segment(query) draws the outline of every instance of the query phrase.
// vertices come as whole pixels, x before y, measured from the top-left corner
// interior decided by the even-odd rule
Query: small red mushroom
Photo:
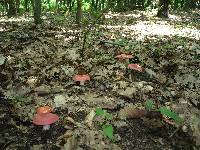
[[[79,81],[80,83],[80,85],[84,85],[85,81],[90,80],[90,76],[88,75],[75,75],[73,78],[74,81]]]
[[[144,69],[139,65],[137,64],[130,64],[129,63],[128,68],[131,69],[135,70],[139,72],[143,72]]]
[[[128,68],[133,70],[137,73],[139,73],[143,72],[144,69],[139,65],[137,64],[130,64],[129,63]],[[129,76],[130,80],[133,80],[131,74],[131,72]]]
[[[42,106],[44,107],[40,107],[37,109],[37,113],[48,113],[52,112],[52,108],[49,106]]]
[[[119,55],[118,55],[114,58],[118,58],[120,60],[125,60],[129,61],[129,59],[133,58],[133,56],[129,54],[121,54]]]
[[[48,113],[38,113],[34,116],[33,121],[33,123],[37,125],[43,125],[43,130],[49,130],[51,124],[59,120],[59,118],[56,114]]]
[[[118,55],[114,58],[125,59],[129,59],[134,57],[131,55],[125,54],[121,54],[119,55]]]

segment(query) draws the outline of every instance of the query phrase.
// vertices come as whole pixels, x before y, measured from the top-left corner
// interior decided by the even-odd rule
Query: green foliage
[[[146,101],[145,104],[145,108],[149,111],[154,109],[155,107],[154,102],[150,99]]]
[[[114,138],[113,133],[114,129],[113,131],[113,126],[110,124],[106,124],[102,126],[103,131],[104,135],[108,137],[109,139],[113,139]]]
[[[124,38],[119,38],[121,39],[116,40],[116,43],[120,45],[127,46],[129,42],[130,41]]]
[[[107,111],[102,109],[103,108],[96,108],[95,112],[97,116],[100,116],[106,120],[112,120],[113,118],[111,114],[107,113]]]
[[[94,1],[88,0],[83,0],[82,3],[82,9],[87,12],[91,11],[94,14],[99,12],[108,7],[111,10],[123,11],[139,9],[144,9],[149,10],[154,9],[159,7],[158,2],[159,4],[159,0],[153,1],[148,0],[136,1],[127,1],[117,0],[119,1],[109,0]],[[75,0],[71,1],[69,0],[65,1],[61,0],[41,0],[41,4],[43,12],[44,11],[52,11],[50,12],[56,11],[60,13],[61,12],[65,12],[67,11],[72,12],[76,10],[77,6],[77,1]],[[184,10],[199,8],[200,4],[195,1],[189,0],[171,0],[171,5],[174,10],[179,9],[186,9]],[[27,8],[29,12],[32,11],[32,3],[29,1],[24,0],[20,0],[18,11],[19,9],[21,13],[22,12],[28,11],[26,10]],[[6,8],[8,4],[8,1],[4,2],[5,1],[0,1],[0,11],[9,11]],[[15,1],[13,1],[14,5]]]
[[[88,11],[90,8],[90,4],[88,2],[84,2],[83,5],[83,9],[84,11]]]
[[[103,116],[105,113],[105,111],[101,108],[96,108],[95,112],[97,116]]]
[[[114,130],[113,127],[109,122],[113,119],[112,115],[107,112],[108,111],[101,109],[103,108],[96,108],[95,111],[96,116],[102,117],[101,118],[102,120],[100,122],[102,130],[105,136],[112,140],[113,140],[114,136],[113,135]]]
[[[42,6],[43,8],[48,10],[52,10],[56,9],[56,0],[51,0],[47,1],[44,1]]]
[[[182,120],[179,116],[179,115],[174,112],[173,112],[169,109],[165,107],[161,107],[157,109],[161,114],[166,116],[172,119],[177,123],[175,124],[179,124],[183,121]],[[150,99],[145,102],[145,107],[148,111],[155,110],[155,106],[154,102]]]
[[[26,104],[29,100],[29,98],[28,97],[24,97],[20,95],[14,95],[16,96],[10,97],[11,104],[12,103],[14,105],[22,105]]]
[[[165,107],[161,107],[158,109],[161,113],[162,114],[168,117],[173,119],[177,124],[180,124],[182,121],[182,119],[178,116],[179,115],[173,112],[169,109]]]
[[[26,105],[26,104],[31,102],[31,98],[26,96],[20,92],[18,90],[18,92],[13,89],[9,90],[7,90],[3,93],[5,97],[9,102],[10,103],[14,105],[23,106],[21,105]]]

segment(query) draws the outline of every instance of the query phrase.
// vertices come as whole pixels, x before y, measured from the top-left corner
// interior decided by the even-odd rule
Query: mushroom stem
[[[50,125],[43,125],[43,130],[49,130],[50,129]]]
[[[132,82],[133,82],[132,73],[130,69],[128,69],[129,80]]]
[[[129,75],[129,79],[132,83],[132,76],[130,72]]]
[[[129,59],[126,59],[125,62],[128,67],[129,61]]]
[[[80,85],[83,86],[85,81],[80,81]]]

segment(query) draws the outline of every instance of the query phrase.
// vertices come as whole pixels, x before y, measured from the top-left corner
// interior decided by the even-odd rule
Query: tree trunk
[[[195,0],[185,0],[184,2],[184,6],[183,7],[185,10],[194,9],[196,6],[197,8]]]
[[[34,20],[35,24],[40,24],[42,22],[41,15],[41,0],[35,0],[34,3],[33,9],[34,11]]]
[[[15,0],[16,4],[15,3],[16,9],[16,13],[20,13],[19,7],[20,5],[20,0]]]
[[[95,8],[95,1],[93,0],[91,0],[91,12],[93,12]]]
[[[24,2],[25,12],[29,12],[29,6],[28,3],[29,5],[29,0],[25,0]]]
[[[76,18],[76,22],[79,27],[81,26],[82,12],[82,0],[77,0],[77,9]]]
[[[96,0],[95,9],[97,11],[99,7],[99,0]]]
[[[100,10],[103,10],[105,7],[105,0],[102,0],[101,2],[101,6]]]
[[[107,6],[108,5],[107,7],[112,9],[113,11],[114,7],[114,3],[113,0],[108,0],[107,4],[108,2]]]
[[[7,16],[9,17],[16,16],[16,11],[15,4],[13,0],[7,0],[8,8]]]
[[[174,0],[173,4],[173,8],[176,9],[180,8],[179,7],[179,0]]]
[[[157,13],[157,17],[166,18],[170,17],[169,16],[169,8],[170,0],[159,0],[159,8]]]
[[[123,0],[117,0],[117,6],[116,7],[118,11],[123,11],[124,9],[124,5]]]

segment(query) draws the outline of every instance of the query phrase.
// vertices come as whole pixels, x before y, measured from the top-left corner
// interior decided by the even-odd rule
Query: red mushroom
[[[84,85],[85,81],[90,80],[90,76],[88,75],[75,75],[73,78],[74,81],[79,81],[80,83],[80,85]]]
[[[128,68],[134,70],[136,72],[134,73],[139,73],[143,72],[144,69],[139,65],[137,64],[130,64],[129,63]],[[131,72],[129,76],[130,80],[132,80],[131,74]]]
[[[52,112],[52,108],[48,106],[42,106],[44,107],[40,107],[37,109],[37,113],[48,113]]]
[[[59,120],[59,118],[56,114],[48,113],[38,113],[34,116],[33,121],[33,123],[37,125],[43,125],[43,130],[49,130],[51,124]]]
[[[121,54],[119,55],[118,55],[114,58],[118,58],[120,60],[124,60],[129,61],[129,59],[133,58],[133,56],[129,54]]]
[[[137,64],[130,64],[129,63],[128,68],[131,69],[135,70],[139,72],[143,72],[144,69],[139,65]]]

